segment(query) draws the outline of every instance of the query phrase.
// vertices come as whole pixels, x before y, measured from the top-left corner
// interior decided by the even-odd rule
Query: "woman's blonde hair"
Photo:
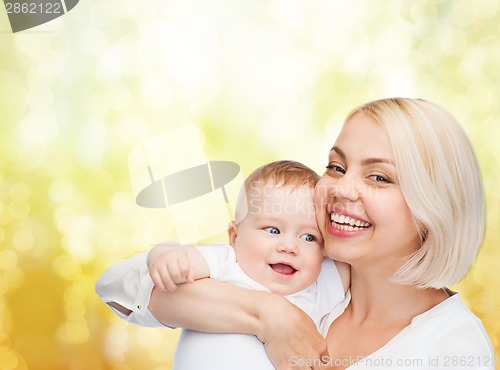
[[[374,118],[383,128],[388,136],[395,158],[402,193],[411,212],[421,239],[421,246],[404,264],[393,277],[396,282],[426,288],[439,288],[456,283],[464,277],[474,261],[483,238],[485,223],[485,212],[483,188],[478,163],[471,145],[464,131],[455,118],[442,108],[422,99],[394,98],[374,101],[366,104],[351,112],[347,119],[359,112],[363,112]]]

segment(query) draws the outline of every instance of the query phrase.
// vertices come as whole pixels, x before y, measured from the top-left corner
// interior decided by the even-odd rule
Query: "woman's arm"
[[[249,296],[264,300],[269,299],[269,293],[254,291],[237,287],[211,279],[201,279],[191,284],[180,284],[175,292],[166,292],[153,288],[148,308],[155,318],[164,325],[174,327],[180,327],[203,332],[256,334],[260,327],[259,319],[252,304],[246,307],[245,302],[250,301]]]
[[[284,298],[267,292],[249,290],[221,282],[209,279],[202,279],[190,284],[180,284],[175,292],[162,292],[157,289],[153,289],[149,305],[149,309],[155,318],[164,325],[181,327],[204,332],[229,333],[238,333],[256,335],[264,344],[269,357],[277,369],[304,369],[319,368],[319,360],[322,356],[327,355],[325,340],[318,332],[312,320],[304,312]],[[308,366],[314,363],[318,366]]]
[[[99,279],[96,284],[96,290],[99,296],[118,316],[127,321],[142,326],[166,326],[183,327],[204,332],[227,333],[238,333],[256,335],[264,344],[271,360],[278,369],[290,369],[294,359],[307,359],[311,361],[320,357],[325,352],[326,346],[324,339],[319,335],[313,322],[304,312],[284,298],[267,292],[250,290],[211,279],[200,279],[191,284],[181,284],[175,292],[161,292],[155,289],[147,268],[146,252],[122,261],[110,267]],[[294,370],[311,369],[311,366],[293,366]]]

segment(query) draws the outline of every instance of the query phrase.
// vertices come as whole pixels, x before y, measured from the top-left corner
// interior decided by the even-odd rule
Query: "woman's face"
[[[408,256],[419,247],[419,238],[409,209],[402,194],[397,178],[397,169],[389,140],[382,127],[368,114],[361,112],[354,115],[345,125],[329,154],[327,170],[316,186],[315,196],[318,224],[323,235],[326,253],[330,258],[349,263],[353,265],[377,262],[377,266],[386,267],[392,270],[402,265],[402,257]]]

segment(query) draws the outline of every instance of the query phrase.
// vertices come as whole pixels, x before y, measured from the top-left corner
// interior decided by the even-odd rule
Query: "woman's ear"
[[[234,247],[235,242],[237,237],[237,227],[234,221],[231,221],[228,226],[228,232],[229,240],[229,244]]]

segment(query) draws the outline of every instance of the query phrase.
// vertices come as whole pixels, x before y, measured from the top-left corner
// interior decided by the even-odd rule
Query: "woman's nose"
[[[328,198],[332,198],[343,199],[351,201],[356,201],[359,199],[361,191],[360,192],[361,186],[354,176],[348,175],[350,174],[346,174],[341,177],[335,179],[331,178],[327,188],[322,191],[328,191]]]

